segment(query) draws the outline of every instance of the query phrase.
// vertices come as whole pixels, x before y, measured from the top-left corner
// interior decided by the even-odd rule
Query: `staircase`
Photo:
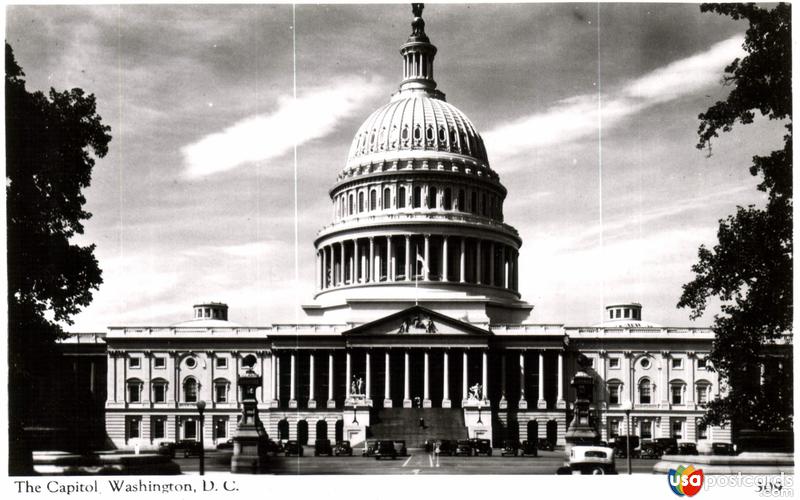
[[[405,440],[407,448],[418,448],[423,447],[426,440],[439,439],[467,439],[468,435],[464,420],[463,410],[459,409],[435,408],[391,408],[376,410],[371,417],[371,424],[367,431],[367,439],[384,439]],[[420,418],[424,419],[424,427],[420,426]]]

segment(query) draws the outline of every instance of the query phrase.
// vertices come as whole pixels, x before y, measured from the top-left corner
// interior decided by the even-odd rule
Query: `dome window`
[[[437,208],[437,189],[435,186],[431,186],[430,188],[429,186],[428,197],[428,208],[433,208],[433,209]]]
[[[391,136],[392,140],[391,145],[392,149],[397,147],[397,126],[393,124],[391,132]]]
[[[440,143],[445,143],[447,138],[447,135],[444,127],[439,127],[438,138]]]
[[[421,140],[421,136],[422,134],[421,129],[419,125],[416,125],[414,131],[414,139],[415,145],[419,145]]]
[[[364,193],[362,192],[359,193],[358,204],[358,209],[359,213],[364,211]]]
[[[370,210],[373,211],[377,209],[377,195],[375,190],[374,189],[370,191]]]
[[[409,138],[409,134],[408,127],[406,126],[404,126],[401,133],[401,138],[403,141],[406,145]]]
[[[400,208],[405,208],[406,202],[406,188],[404,187],[400,187],[398,191],[397,204],[399,209]]]
[[[383,189],[382,209],[386,210],[390,208],[391,202],[391,193],[390,189],[387,187]]]
[[[452,208],[452,200],[451,189],[447,187],[444,191],[443,200],[443,208],[446,210],[451,210]]]
[[[455,130],[456,129],[451,129],[450,134],[450,145],[453,149],[457,147],[457,134]]]
[[[457,209],[461,211],[465,211],[466,206],[465,205],[465,193],[463,189],[459,189],[457,197]]]
[[[434,139],[434,131],[432,126],[428,125],[426,129],[426,139],[429,144],[432,144]]]
[[[412,208],[420,208],[421,204],[421,187],[416,185],[413,189],[412,204]]]

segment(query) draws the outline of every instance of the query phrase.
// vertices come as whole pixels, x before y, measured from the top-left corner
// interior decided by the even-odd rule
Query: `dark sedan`
[[[346,440],[338,441],[334,449],[334,454],[337,456],[353,456],[353,450],[351,446],[350,441]]]
[[[517,456],[519,453],[519,443],[514,440],[505,440],[504,442],[503,449],[500,456]]]
[[[286,442],[284,448],[284,452],[285,456],[289,456],[294,455],[300,457],[304,455],[303,446],[296,440],[290,440]]]
[[[390,440],[384,440],[378,442],[376,447],[375,456],[376,460],[383,458],[389,458],[396,459],[398,455],[394,442]]]
[[[331,456],[333,455],[333,449],[331,443],[329,439],[317,439],[315,442],[314,456],[326,455]]]

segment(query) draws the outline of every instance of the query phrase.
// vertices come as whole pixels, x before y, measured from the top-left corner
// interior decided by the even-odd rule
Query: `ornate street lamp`
[[[205,468],[204,443],[204,412],[206,405],[205,401],[201,400],[195,403],[199,413],[200,431],[200,442],[199,465],[199,471],[200,475],[204,475]]]

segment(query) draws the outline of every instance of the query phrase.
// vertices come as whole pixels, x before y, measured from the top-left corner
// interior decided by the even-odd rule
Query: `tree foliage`
[[[31,396],[36,393],[37,373],[45,370],[56,340],[64,335],[62,324],[72,324],[71,317],[91,302],[93,292],[102,282],[101,271],[93,253],[95,245],[81,246],[72,243],[73,236],[83,233],[83,222],[92,215],[83,209],[86,200],[81,191],[89,186],[96,157],[105,157],[111,137],[96,110],[95,98],[78,88],[59,92],[52,88],[47,96],[41,92],[28,92],[25,87],[24,73],[15,60],[11,47],[6,43],[6,156],[8,303],[9,309],[9,382],[11,386],[9,408],[12,425],[21,426],[29,416],[27,412]]]
[[[726,100],[717,102],[700,116],[698,148],[707,148],[718,133],[730,131],[735,124],[751,124],[758,113],[772,120],[782,120],[785,126],[784,147],[767,155],[753,157],[749,173],[762,179],[757,188],[768,195],[765,207],[737,207],[736,213],[721,221],[717,234],[718,242],[711,250],[702,245],[698,252],[698,261],[692,268],[695,278],[684,286],[678,306],[690,308],[692,319],[702,315],[711,296],[721,300],[721,314],[714,317],[712,328],[716,336],[710,358],[727,390],[727,395],[710,403],[706,418],[707,423],[733,422],[736,427],[770,430],[791,428],[792,406],[791,350],[785,351],[789,355],[774,357],[781,350],[775,346],[792,337],[792,172],[791,9],[785,3],[768,10],[753,4],[702,4],[701,10],[749,21],[744,44],[747,55],[726,66],[725,84],[732,87]]]

